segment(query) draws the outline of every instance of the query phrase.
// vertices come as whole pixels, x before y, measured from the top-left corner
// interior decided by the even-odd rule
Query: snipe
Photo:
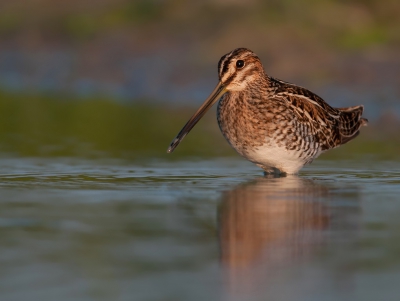
[[[223,56],[218,63],[219,83],[210,96],[189,120],[169,146],[168,153],[172,152],[212,105],[219,99],[217,114],[218,123],[221,131],[228,142],[239,154],[260,167],[267,173],[280,173],[295,174],[305,165],[311,162],[323,152],[346,143],[357,136],[361,126],[367,125],[367,119],[361,117],[363,112],[363,105],[344,108],[334,108],[329,105],[321,98],[307,89],[271,77],[266,74],[259,58],[251,50],[244,48],[238,48]]]

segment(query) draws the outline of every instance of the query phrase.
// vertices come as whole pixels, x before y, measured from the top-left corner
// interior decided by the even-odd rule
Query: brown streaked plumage
[[[210,96],[187,123],[172,142],[168,150],[170,154],[180,142],[214,103],[220,98],[217,111],[217,119],[222,133],[229,143],[239,154],[262,168],[267,173],[283,173],[294,174],[305,165],[311,162],[323,152],[341,145],[355,138],[358,134],[361,126],[367,125],[367,119],[361,117],[363,112],[363,105],[345,108],[334,108],[329,105],[321,98],[307,89],[271,77],[266,74],[260,60],[251,50],[244,48],[238,48],[223,56],[218,63],[219,78],[220,82]]]

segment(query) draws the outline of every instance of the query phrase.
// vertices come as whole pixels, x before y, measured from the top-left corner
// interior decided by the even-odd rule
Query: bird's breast
[[[284,104],[276,101],[265,96],[255,97],[250,94],[242,93],[226,93],[220,100],[217,111],[217,118],[222,133],[227,140],[240,154],[244,155],[248,152],[258,148],[271,142],[284,146],[288,146],[287,139],[292,137],[294,133],[293,129],[295,126],[293,112]]]
[[[271,123],[272,115],[260,116],[259,108],[251,103],[251,99],[246,99],[246,96],[240,93],[226,93],[220,100],[217,111],[217,118],[220,129],[226,139],[240,154],[244,155],[246,152],[264,144],[269,135],[268,125]]]
[[[282,103],[268,99],[261,99],[247,98],[242,94],[227,93],[221,99],[218,106],[217,113],[218,122],[222,133],[231,146],[241,155],[254,163],[265,166],[279,166],[285,170],[293,171],[315,157],[319,151],[318,146],[315,142],[310,128],[300,123],[296,118],[295,113]]]

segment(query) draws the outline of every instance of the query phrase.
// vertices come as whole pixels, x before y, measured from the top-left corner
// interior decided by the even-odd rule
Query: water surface
[[[189,160],[174,162],[155,160],[145,162],[65,159],[3,158],[0,162],[0,265],[0,300],[308,300],[398,300],[400,273],[400,162],[361,160],[357,163],[350,161],[318,161],[303,170],[300,175],[282,178],[263,177],[260,169],[240,159]]]

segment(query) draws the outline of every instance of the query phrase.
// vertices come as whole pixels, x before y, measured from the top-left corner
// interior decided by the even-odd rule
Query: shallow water
[[[319,160],[303,170],[298,177],[272,178],[263,177],[259,169],[242,160],[220,159],[170,162],[152,161],[140,163],[95,160],[2,158],[0,162],[0,265],[0,300],[314,300],[400,300],[400,163],[368,160],[339,162]]]

